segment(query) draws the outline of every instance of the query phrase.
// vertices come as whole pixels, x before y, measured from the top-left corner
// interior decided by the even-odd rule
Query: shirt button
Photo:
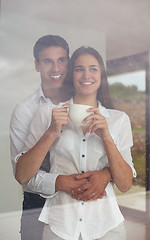
[[[84,153],[82,156],[83,157],[85,157]]]
[[[79,221],[82,221],[82,218],[80,218]]]
[[[87,141],[85,140],[87,139],[83,139],[83,142]]]
[[[80,203],[83,205],[84,205],[84,202]]]

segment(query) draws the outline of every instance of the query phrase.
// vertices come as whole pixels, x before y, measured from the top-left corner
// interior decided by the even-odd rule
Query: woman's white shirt
[[[116,199],[112,184],[110,182],[106,188],[106,197],[93,201],[85,202],[72,199],[71,196],[64,192],[59,192],[55,195],[55,180],[59,174],[67,175],[102,169],[109,166],[108,160],[102,140],[96,134],[92,133],[84,135],[80,127],[72,124],[70,120],[69,120],[67,125],[63,127],[62,132],[55,140],[50,150],[50,163],[51,167],[50,171],[52,177],[50,183],[50,188],[52,188],[52,195],[48,198],[40,215],[39,220],[48,224],[53,232],[62,238],[69,240],[77,240],[81,232],[83,240],[88,240],[102,237],[105,233],[119,225],[124,219],[119,209]],[[133,145],[131,127],[129,117],[123,112],[104,108],[99,102],[99,111],[106,119],[110,133],[119,151],[122,155],[124,159],[131,167],[133,172],[133,176],[137,176],[132,162],[131,152],[130,149]],[[26,150],[31,148],[41,137],[51,124],[52,107],[48,104],[43,104],[36,113],[32,122],[29,135],[25,145]]]

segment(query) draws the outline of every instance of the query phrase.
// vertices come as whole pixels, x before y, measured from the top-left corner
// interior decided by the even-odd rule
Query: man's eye
[[[45,59],[42,61],[46,64],[48,64],[52,63],[51,59]]]
[[[59,63],[63,63],[67,61],[68,60],[64,57],[60,58],[58,60]]]
[[[82,68],[78,68],[74,70],[76,71],[74,72],[80,72],[85,70]]]

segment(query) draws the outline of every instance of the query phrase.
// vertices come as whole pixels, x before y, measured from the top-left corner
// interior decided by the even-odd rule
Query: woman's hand
[[[62,129],[62,126],[66,125],[68,122],[68,116],[67,107],[69,107],[70,103],[68,102],[65,104],[60,108],[53,108],[52,111],[52,115],[51,124],[49,128],[50,131],[56,135],[56,136],[60,134]]]
[[[96,135],[102,138],[102,140],[104,140],[109,137],[111,137],[111,136],[108,129],[108,125],[106,120],[104,116],[101,115],[98,108],[91,108],[86,111],[91,112],[95,112],[93,113],[84,119],[83,123],[85,123],[90,120],[93,120],[89,127],[88,128],[87,132],[93,133],[94,131]]]

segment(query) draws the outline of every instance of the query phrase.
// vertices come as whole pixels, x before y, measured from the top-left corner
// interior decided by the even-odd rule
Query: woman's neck
[[[87,95],[89,96],[83,95],[85,96],[81,95],[83,96],[79,95],[75,95],[73,99],[73,102],[77,104],[89,105],[90,106],[97,107],[97,100],[95,96],[91,96]]]

